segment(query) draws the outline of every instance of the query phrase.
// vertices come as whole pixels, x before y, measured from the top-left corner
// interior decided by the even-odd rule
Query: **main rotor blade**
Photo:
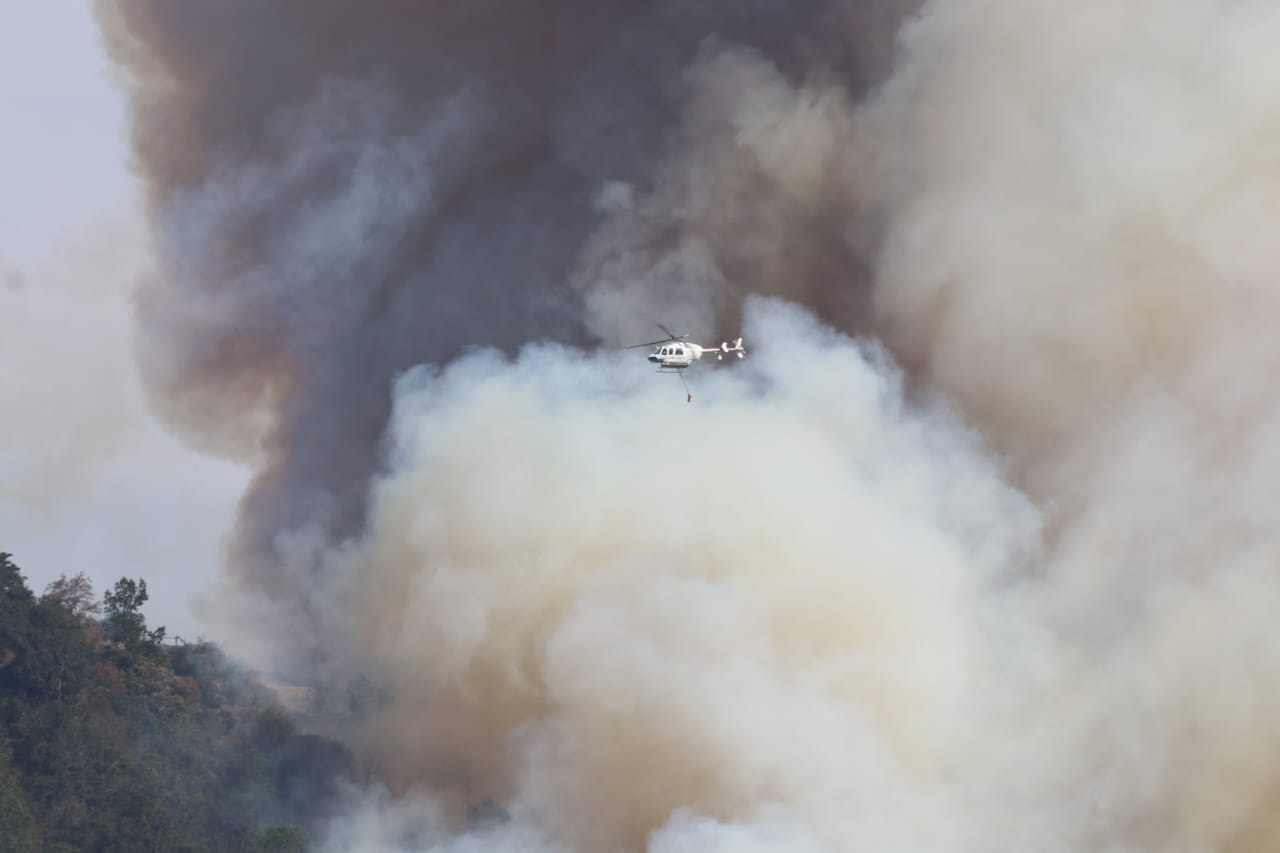
[[[659,328],[663,331],[668,335],[670,340],[679,340],[688,337],[688,335],[677,336],[668,329],[662,324],[657,324]]]
[[[662,340],[628,346],[624,348],[636,348],[660,345],[677,339],[673,338],[668,338]]]

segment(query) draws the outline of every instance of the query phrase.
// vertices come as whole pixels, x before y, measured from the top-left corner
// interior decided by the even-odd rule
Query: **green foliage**
[[[139,608],[148,600],[145,582],[122,578],[104,597],[104,617],[99,624],[87,581],[60,579],[37,600],[8,554],[0,555],[0,848],[7,850],[305,851],[305,826],[323,814],[339,780],[351,773],[351,756],[333,741],[299,732],[291,718],[273,702],[271,693],[210,643],[163,646],[163,629],[148,630]]]
[[[0,606],[26,603],[31,601],[34,596],[26,584],[25,578],[17,565],[12,562],[12,554],[5,552],[0,552]]]
[[[148,596],[145,580],[135,581],[128,578],[121,578],[112,590],[104,595],[105,622],[110,638],[123,646],[128,654],[138,656],[153,656],[158,653],[165,635],[164,626],[152,631],[147,630],[145,619],[140,611]]]
[[[22,688],[22,662],[32,650],[32,634],[30,620],[33,596],[21,572],[8,553],[0,553],[0,694]]]
[[[20,592],[14,584],[9,586],[5,603],[0,606],[0,695],[10,696],[10,706],[50,698],[59,703],[67,699],[67,693],[85,673],[91,662],[92,650],[82,628],[73,616],[55,604],[36,600],[22,582]],[[11,570],[10,577],[22,577],[5,555],[0,561],[0,576]],[[0,708],[0,720],[9,721]]]

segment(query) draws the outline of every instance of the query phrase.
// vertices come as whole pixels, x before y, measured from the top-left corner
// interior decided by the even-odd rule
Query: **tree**
[[[321,824],[344,779],[354,779],[354,762],[342,744],[301,731],[257,678],[208,642],[162,649],[163,629],[149,630],[140,611],[149,598],[145,582],[123,578],[102,597],[102,622],[91,619],[97,605],[86,576],[60,577],[37,599],[7,553],[0,555],[0,851],[147,850],[203,851],[238,850],[247,853],[300,853],[308,847],[308,833]]]
[[[35,645],[31,623],[34,599],[18,566],[13,562],[9,553],[0,552],[0,700],[17,687],[25,687],[22,669]]]
[[[63,574],[47,586],[41,600],[61,607],[73,615],[82,624],[89,624],[94,617],[101,613],[101,605],[96,601],[92,584],[89,578],[82,572],[70,578]]]
[[[164,626],[149,632],[140,608],[149,599],[145,580],[135,581],[128,578],[121,578],[112,590],[107,592],[104,597],[107,630],[111,639],[123,645],[126,650],[133,654],[152,655],[158,651],[165,635]]]
[[[25,578],[17,565],[12,562],[12,554],[0,551],[0,602],[8,604],[12,603],[23,604],[32,602],[34,597],[31,591],[27,586]]]

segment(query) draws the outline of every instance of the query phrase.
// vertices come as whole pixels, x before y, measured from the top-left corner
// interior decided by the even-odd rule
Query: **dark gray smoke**
[[[886,69],[903,2],[816,0],[795,3],[581,0],[442,3],[223,0],[174,4],[157,0],[104,0],[98,8],[112,51],[130,75],[136,165],[147,187],[159,269],[142,291],[143,371],[156,406],[198,445],[253,461],[258,474],[243,502],[231,566],[239,581],[269,593],[292,611],[312,580],[282,568],[281,538],[300,532],[334,542],[359,530],[397,373],[415,364],[448,362],[470,347],[513,348],[541,338],[587,344],[625,332],[648,336],[659,316],[629,317],[626,329],[586,316],[598,282],[628,276],[627,287],[672,293],[678,315],[680,293],[700,272],[682,264],[691,227],[711,253],[734,246],[714,275],[727,289],[700,315],[710,336],[732,332],[746,291],[780,292],[811,303],[844,326],[859,308],[831,284],[858,276],[863,263],[815,204],[788,216],[774,208],[742,206],[733,220],[706,223],[670,216],[669,153],[704,133],[698,120],[734,130],[715,107],[688,113],[691,102],[715,97],[714,85],[732,86],[738,57],[747,56],[787,86],[818,73],[857,93]],[[588,242],[619,193],[644,195],[658,188],[647,204],[667,216],[637,236],[633,224],[617,223]],[[756,263],[773,249],[751,252],[752,230],[792,244],[785,269]]]

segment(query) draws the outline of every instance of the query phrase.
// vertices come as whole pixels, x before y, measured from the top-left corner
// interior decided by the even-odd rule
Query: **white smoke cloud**
[[[415,794],[394,796],[382,787],[348,790],[345,808],[329,820],[317,849],[322,853],[504,853],[568,853],[565,847],[552,844],[521,827],[492,823],[462,833],[456,832],[438,803],[427,797]]]
[[[1013,463],[1014,477],[1045,512],[1048,532],[1033,616],[1069,653],[1070,668],[1050,672],[1075,709],[1072,736],[1079,752],[1095,756],[1086,783],[1107,794],[1099,818],[1109,837],[1142,850],[1273,850],[1279,828],[1270,814],[1278,763],[1270,721],[1280,707],[1268,610],[1280,590],[1270,568],[1280,547],[1268,489],[1280,473],[1272,450],[1280,398],[1261,380],[1280,352],[1268,328],[1280,313],[1275,281],[1280,265],[1268,228],[1280,205],[1280,172],[1266,155],[1280,111],[1280,67],[1261,43],[1280,35],[1280,12],[1265,3],[1135,1],[1071,12],[1049,3],[933,3],[906,32],[900,70],[858,119],[866,204],[885,214],[885,240],[875,294],[879,325],[891,347],[929,386],[946,393]],[[1039,726],[1064,719],[1056,702],[1040,709]]]
[[[1069,456],[1062,446],[1088,444],[1100,419],[1121,420],[1139,397],[1190,391],[1190,384],[1224,384],[1217,393],[1251,393],[1247,367],[1265,356],[1259,322],[1277,311],[1274,275],[1280,264],[1268,227],[1280,203],[1280,171],[1266,154],[1280,107],[1280,67],[1253,40],[1280,34],[1280,14],[1264,3],[1132,1],[1068,15],[1049,2],[934,3],[906,32],[903,66],[860,118],[866,203],[889,213],[876,299],[891,345],[911,364],[921,364],[934,384],[962,401],[992,435],[1030,464]],[[1068,473],[1045,487],[1072,491],[1088,479]],[[1204,400],[1216,409],[1232,400]]]
[[[386,677],[395,699],[370,725],[371,748],[389,779],[467,788],[470,799],[497,797],[513,814],[513,826],[580,851],[642,845],[652,832],[654,850],[740,849],[737,837],[751,837],[759,849],[922,848],[985,849],[1014,830],[971,806],[974,799],[1000,800],[1003,776],[982,774],[957,786],[978,737],[995,738],[1036,693],[1037,668],[1052,658],[1010,584],[1036,552],[1039,518],[977,441],[940,407],[910,405],[884,353],[826,329],[796,306],[765,300],[750,307],[746,336],[759,343],[748,360],[695,374],[693,406],[670,377],[654,377],[638,356],[588,356],[556,347],[530,347],[515,362],[480,352],[448,368],[410,373],[398,385],[392,474],[376,488],[370,534],[337,558],[354,586],[341,596],[348,636],[337,644],[365,657],[353,664]]]

